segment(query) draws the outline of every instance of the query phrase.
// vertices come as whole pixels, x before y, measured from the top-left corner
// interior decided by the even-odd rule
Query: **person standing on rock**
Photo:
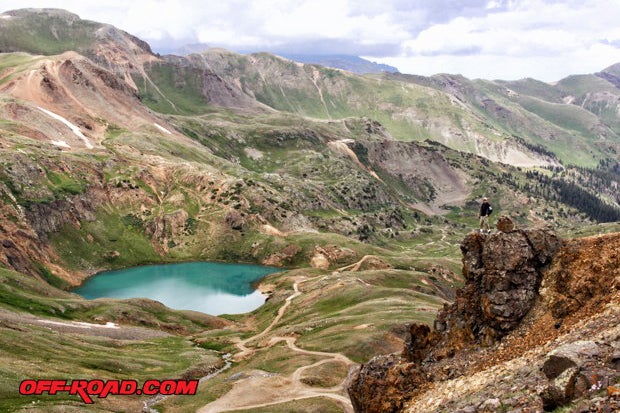
[[[480,227],[480,233],[482,233],[485,229],[488,235],[490,232],[490,228],[489,217],[493,210],[489,202],[488,203],[488,198],[484,197],[481,204],[480,209],[480,215],[479,219]]]

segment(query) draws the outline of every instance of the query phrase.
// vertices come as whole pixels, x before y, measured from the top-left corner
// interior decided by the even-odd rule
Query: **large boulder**
[[[516,229],[514,228],[516,227],[514,222],[510,217],[503,215],[498,219],[496,226],[496,228],[500,231],[506,233],[511,232]]]
[[[615,363],[613,348],[588,340],[582,340],[565,344],[550,352],[543,364],[541,370],[549,381],[547,386],[540,394],[545,409],[549,411],[568,404],[577,399],[606,390],[613,386],[620,375]]]
[[[393,355],[375,357],[361,367],[350,370],[346,385],[354,408],[356,412],[383,412],[388,413],[401,411],[407,399],[407,395],[410,394],[426,382],[425,371],[413,363],[400,363],[399,357]]]

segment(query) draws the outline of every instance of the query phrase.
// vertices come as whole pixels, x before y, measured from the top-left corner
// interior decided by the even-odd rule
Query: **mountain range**
[[[341,54],[341,55],[300,54],[280,53],[279,56],[298,62],[315,64],[336,69],[340,69],[361,75],[365,74],[386,72],[397,73],[399,72],[397,68],[389,65],[373,62],[358,56]],[[163,54],[168,54],[186,56],[192,54],[200,54],[205,52],[212,48],[208,44],[199,43],[185,45],[168,52],[159,51]]]
[[[529,78],[517,81],[470,80],[459,75],[414,76],[388,70],[360,75],[358,66],[339,69],[264,53],[244,55],[217,48],[184,56],[154,54],[148,43],[110,25],[85,20],[59,9],[21,9],[0,14],[0,230],[1,295],[0,326],[5,333],[8,369],[0,377],[0,407],[12,410],[31,402],[14,393],[16,382],[39,371],[41,361],[54,357],[48,345],[59,332],[42,330],[32,317],[88,322],[120,322],[157,331],[135,335],[152,343],[165,342],[166,355],[128,343],[127,358],[143,357],[126,369],[142,378],[148,366],[160,365],[159,374],[200,376],[220,361],[217,351],[234,347],[231,332],[242,334],[248,326],[266,325],[295,279],[364,262],[367,255],[380,257],[359,276],[353,272],[320,294],[322,280],[313,280],[315,300],[301,319],[290,315],[287,324],[302,342],[321,351],[341,351],[358,363],[378,354],[397,351],[403,340],[400,325],[410,316],[430,322],[428,313],[455,297],[450,291],[459,283],[459,240],[476,225],[479,198],[487,195],[498,214],[510,215],[518,225],[551,225],[566,234],[615,230],[620,219],[620,63],[594,74],[570,76],[552,85]],[[150,263],[211,260],[260,263],[295,269],[273,278],[274,298],[246,319],[207,316],[174,311],[147,300],[89,302],[65,291],[100,270]],[[49,372],[50,377],[65,372],[116,377],[126,361],[113,358],[114,337],[101,346],[93,337],[83,347],[73,335],[57,347],[62,354],[79,353],[84,362],[67,357]],[[366,284],[381,286],[363,298],[377,307],[373,323],[362,322],[351,294]],[[346,325],[347,317],[373,327],[354,330],[327,329],[326,324]],[[32,353],[13,345],[26,337],[34,340]],[[429,303],[421,312],[414,303],[401,312],[402,299]],[[108,411],[118,411],[122,398],[102,402]],[[51,397],[43,401],[42,409],[64,401]],[[383,313],[398,312],[397,318],[378,316]],[[132,407],[141,405],[140,398],[131,398]],[[16,320],[29,321],[23,329]]]
[[[321,66],[343,70],[361,75],[365,74],[386,72],[393,73],[398,73],[399,71],[396,67],[384,64],[373,62],[358,56],[344,55],[323,55],[301,54],[282,54],[282,56],[291,60],[302,63],[317,64]]]

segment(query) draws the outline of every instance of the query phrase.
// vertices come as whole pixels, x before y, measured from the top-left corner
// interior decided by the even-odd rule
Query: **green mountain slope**
[[[0,21],[0,52],[25,52],[44,55],[54,55],[69,51],[76,51],[94,57],[96,54],[95,49],[109,38],[113,38],[118,42],[131,42],[151,53],[150,48],[147,43],[125,32],[106,24],[81,19],[78,15],[59,9],[45,8],[47,9],[21,9],[4,12]]]
[[[152,64],[146,71],[161,84],[160,89],[169,91],[174,103],[175,90],[193,90],[183,96],[195,95],[194,102],[206,97],[203,111],[207,111],[208,104],[234,108],[230,98],[227,102],[218,101],[218,93],[205,93],[214,79],[226,84],[228,93],[234,93],[237,101],[243,95],[274,109],[320,119],[340,119],[348,117],[368,117],[379,121],[395,139],[406,141],[436,140],[452,148],[481,155],[493,160],[525,166],[554,163],[552,159],[543,156],[545,151],[553,152],[562,163],[595,167],[601,159],[610,158],[618,148],[617,117],[613,112],[615,105],[596,114],[595,104],[581,106],[570,100],[564,88],[530,80],[512,83],[506,82],[471,81],[460,76],[440,75],[429,78],[396,74],[360,76],[315,65],[303,65],[265,53],[245,56],[215,49],[199,55],[191,55],[185,59],[168,57],[168,64]],[[179,114],[162,95],[149,105],[156,109]],[[142,92],[150,97],[154,95],[147,85]],[[174,71],[170,65],[183,66],[182,71]],[[567,146],[578,146],[578,151],[567,150]],[[592,76],[610,87],[614,87],[600,78]],[[537,146],[546,151],[532,150]],[[171,71],[175,74],[161,76]]]
[[[0,36],[5,51],[23,51],[50,55],[69,50],[76,50],[122,75],[141,93],[145,103],[157,111],[172,114],[207,114],[214,106],[255,113],[272,109],[320,119],[342,119],[348,117],[367,117],[378,121],[397,139],[407,141],[436,140],[454,149],[467,151],[498,161],[525,166],[554,163],[526,145],[539,146],[553,153],[565,164],[596,166],[600,159],[612,158],[618,146],[617,90],[611,81],[613,69],[598,75],[570,77],[553,86],[530,79],[514,82],[471,81],[459,76],[439,75],[429,78],[395,74],[360,76],[316,65],[305,65],[264,53],[245,56],[217,49],[184,58],[169,56],[162,60],[152,54],[147,44],[113,27],[82,20],[70,13],[52,9],[40,11],[25,10],[6,13],[0,28]],[[566,150],[567,146],[578,146],[578,151]]]
[[[612,154],[618,139],[613,126],[589,106],[568,103],[565,90],[528,80],[513,86],[501,82],[471,81],[459,76],[442,75],[429,78],[401,75],[359,76],[315,65],[303,65],[268,54],[244,56],[218,50],[185,58],[155,56],[139,40],[108,26],[81,21],[71,14],[49,11],[20,11],[0,20],[0,36],[13,53],[0,54],[0,266],[0,409],[46,411],[86,408],[76,397],[22,398],[15,391],[23,378],[73,377],[130,379],[203,377],[223,365],[226,352],[240,353],[239,343],[255,335],[247,360],[237,360],[228,372],[200,386],[199,398],[168,398],[155,407],[165,411],[192,411],[221,396],[249,372],[260,370],[267,376],[287,377],[303,366],[320,362],[317,354],[299,354],[289,343],[320,352],[341,352],[355,362],[402,347],[405,321],[417,320],[428,324],[461,282],[459,241],[476,227],[480,197],[489,196],[497,215],[506,214],[522,225],[549,224],[563,231],[612,231],[617,225],[587,227],[595,221],[618,221],[620,167]],[[250,314],[221,317],[174,311],[148,299],[86,301],[64,290],[101,270],[145,264],[205,260],[263,263],[289,269],[261,282],[271,296],[264,306]],[[347,365],[314,366],[308,379],[336,386],[346,377]],[[94,405],[92,411],[142,410],[147,397],[109,398]],[[119,337],[100,326],[81,333],[74,322],[119,325]],[[39,38],[67,23],[52,43],[38,43]],[[612,83],[597,76],[600,93],[613,93]],[[567,164],[595,165],[599,168],[572,167]],[[35,52],[31,40],[43,48]]]
[[[450,147],[482,155],[494,160],[523,165],[543,165],[555,162],[533,151],[489,123],[474,109],[465,106],[454,97],[427,87],[382,77],[360,76],[315,65],[304,65],[266,54],[244,56],[221,50],[213,50],[201,55],[191,55],[186,58],[166,57],[167,63],[156,62],[145,67],[150,79],[158,79],[158,89],[169,93],[158,94],[146,82],[136,82],[152,108],[172,114],[184,113],[181,108],[186,97],[196,102],[205,97],[206,103],[201,110],[205,113],[210,112],[209,105],[246,109],[252,107],[246,102],[248,98],[263,106],[254,105],[253,111],[270,108],[307,117],[329,120],[338,120],[350,117],[366,117],[379,121],[394,138],[405,141],[423,141],[427,139],[439,141]],[[174,104],[175,96],[185,90],[194,90],[180,98],[178,106]],[[175,71],[170,68],[176,65],[183,69]],[[194,105],[193,111],[201,109]]]
[[[35,54],[52,55],[62,53],[69,50],[84,51],[92,47],[96,40],[95,32],[103,26],[99,23],[83,20],[76,15],[59,9],[22,9],[14,11],[3,13],[3,17],[0,21],[0,52],[27,52]]]
[[[555,86],[545,84],[531,80],[511,82],[470,81],[460,76],[438,75],[429,78],[398,76],[409,81],[430,86],[454,95],[469,108],[475,110],[497,129],[553,153],[565,164],[572,164],[586,166],[596,166],[601,159],[614,158],[620,143],[620,135],[617,126],[617,114],[603,117],[581,105],[567,94],[566,86],[561,86],[562,82]],[[592,76],[600,89],[599,78]],[[617,110],[617,103],[613,103],[611,110]],[[613,85],[603,82],[608,89]]]

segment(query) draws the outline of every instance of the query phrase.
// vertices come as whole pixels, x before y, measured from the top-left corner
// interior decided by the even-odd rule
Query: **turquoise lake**
[[[160,302],[171,308],[181,310],[194,310],[213,315],[246,313],[260,307],[266,298],[252,285],[265,276],[282,270],[277,268],[252,265],[203,262],[191,262],[187,263],[144,266],[105,272],[94,275],[73,291],[87,299],[104,298],[149,298]]]

